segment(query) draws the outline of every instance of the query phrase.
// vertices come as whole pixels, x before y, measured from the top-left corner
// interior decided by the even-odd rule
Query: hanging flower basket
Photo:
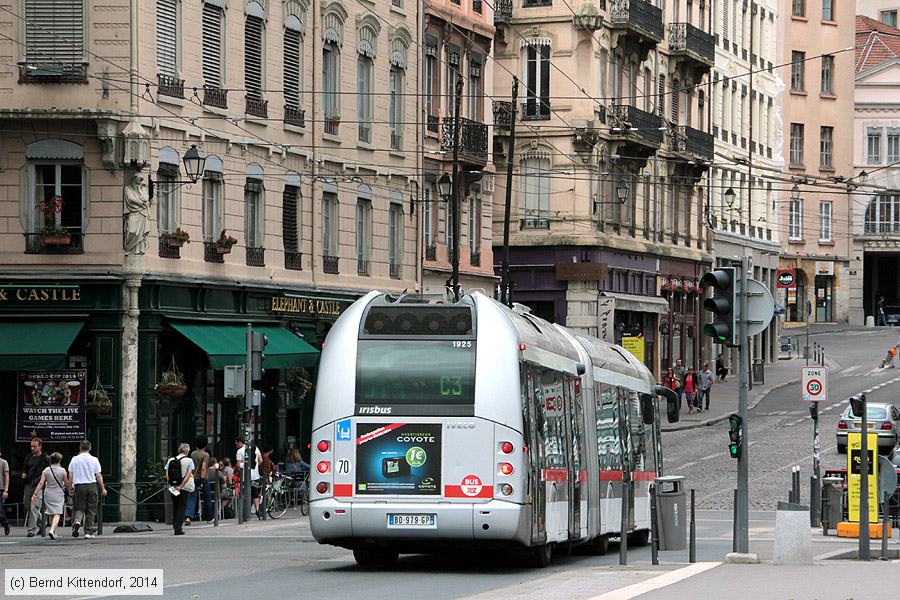
[[[173,232],[163,234],[165,242],[169,247],[183,247],[185,243],[190,243],[190,235],[185,231],[179,228],[178,228]]]
[[[99,376],[97,376],[94,386],[87,394],[87,400],[85,406],[88,413],[93,414],[110,414],[112,411],[112,404],[108,394],[102,386],[100,382]]]
[[[161,380],[157,383],[155,389],[160,396],[175,397],[180,397],[184,396],[187,390],[183,376],[176,364],[173,355],[169,370],[163,372],[161,376]]]
[[[310,374],[303,368],[289,369],[288,376],[288,384],[294,395],[294,400],[299,401],[303,399],[313,387],[313,383]]]
[[[217,254],[227,254],[231,253],[232,247],[238,242],[237,238],[227,235],[227,230],[223,229],[219,237],[215,242]]]
[[[668,281],[662,285],[661,290],[664,293],[670,293],[676,290],[674,283],[668,282]]]

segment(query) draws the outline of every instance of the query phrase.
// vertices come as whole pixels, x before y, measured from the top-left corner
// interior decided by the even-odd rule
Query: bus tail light
[[[321,461],[317,463],[316,468],[319,473],[324,474],[328,473],[330,469],[330,465],[328,461]]]
[[[501,493],[505,496],[510,496],[513,492],[513,487],[509,484],[502,484],[500,487]]]
[[[514,469],[512,464],[508,463],[501,463],[499,466],[499,472],[503,475],[509,476],[513,473]]]
[[[500,448],[501,446],[501,451],[505,454],[511,454],[514,450],[514,445],[510,442],[502,442]]]
[[[326,440],[322,440],[317,443],[317,450],[322,453],[326,452],[330,449],[330,445],[328,441]]]
[[[328,483],[324,482],[319,482],[316,486],[316,490],[319,494],[323,495],[327,493],[328,491]]]

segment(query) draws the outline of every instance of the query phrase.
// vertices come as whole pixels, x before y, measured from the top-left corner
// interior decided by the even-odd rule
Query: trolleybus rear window
[[[448,414],[461,414],[455,408],[474,404],[475,370],[475,340],[383,340],[359,339],[356,385],[356,405],[404,405],[403,412],[413,405],[431,406],[434,410],[443,406],[451,409]],[[414,411],[409,414],[439,414],[433,410]],[[357,410],[362,415],[371,411]]]

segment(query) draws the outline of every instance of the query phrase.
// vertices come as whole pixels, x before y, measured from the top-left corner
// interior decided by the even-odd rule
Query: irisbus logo
[[[392,407],[374,406],[364,406],[357,408],[357,413],[361,415],[386,415],[392,413]]]

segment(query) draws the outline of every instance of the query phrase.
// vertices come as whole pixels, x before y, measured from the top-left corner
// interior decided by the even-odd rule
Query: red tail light
[[[326,452],[329,450],[330,446],[329,442],[325,440],[322,440],[317,443],[317,450],[322,453]]]
[[[509,463],[501,463],[499,471],[503,475],[510,475],[514,472],[513,466]]]
[[[330,465],[329,462],[325,461],[320,461],[317,465],[316,467],[318,472],[322,474],[328,473],[330,469]]]
[[[324,494],[327,493],[328,489],[328,484],[325,482],[319,482],[316,487],[316,491],[320,494]]]
[[[513,493],[513,489],[511,485],[509,484],[503,484],[500,486],[501,492],[503,495],[508,496],[512,494]]]
[[[838,429],[841,430],[847,430],[848,428],[848,423],[842,420],[838,422]]]
[[[893,426],[891,422],[884,422],[881,427],[881,430],[892,430]]]
[[[510,454],[514,451],[514,447],[512,443],[508,442],[502,442],[501,445],[501,451],[505,454]]]

